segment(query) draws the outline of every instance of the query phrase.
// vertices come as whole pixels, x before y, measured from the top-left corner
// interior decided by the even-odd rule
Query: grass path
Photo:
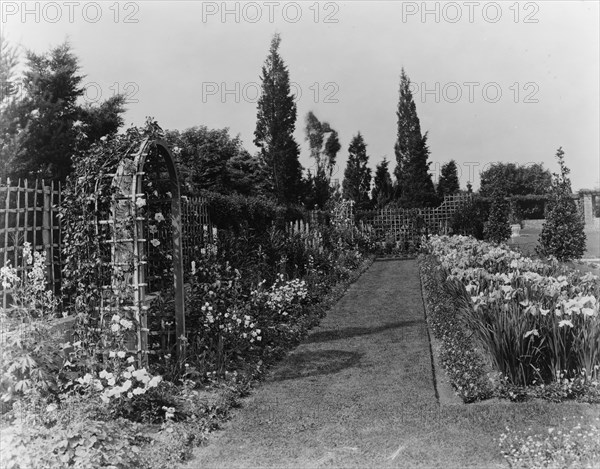
[[[583,415],[588,419],[598,415],[598,408],[579,404],[556,405],[547,403],[462,405],[440,406],[436,396],[417,265],[415,261],[378,261],[354,283],[303,344],[293,351],[243,403],[223,429],[211,435],[207,445],[196,449],[186,468],[286,468],[351,467],[370,468],[393,467],[506,467],[494,439],[509,425],[514,428],[560,426],[565,421]]]

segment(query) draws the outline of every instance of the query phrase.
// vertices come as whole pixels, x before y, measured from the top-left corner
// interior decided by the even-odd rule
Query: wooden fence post
[[[10,183],[10,178],[7,178],[6,183],[6,196],[5,205],[4,228],[5,232],[4,241],[3,266],[6,266],[8,259],[8,239],[9,221],[10,199],[10,192],[11,188]],[[7,302],[7,294],[6,289],[3,289],[2,302],[2,306],[5,310],[8,307]]]
[[[53,264],[51,242],[51,199],[51,191],[49,186],[44,185],[42,180],[43,209],[42,216],[42,242],[45,249],[46,257],[46,266],[47,272],[46,274],[48,282],[52,284],[52,288],[54,291],[53,276]]]

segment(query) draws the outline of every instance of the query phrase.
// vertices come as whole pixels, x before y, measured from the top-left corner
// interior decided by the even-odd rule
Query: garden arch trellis
[[[146,365],[148,356],[148,314],[152,292],[148,291],[153,279],[149,278],[149,272],[152,268],[152,249],[170,237],[170,254],[165,255],[172,263],[172,268],[168,271],[172,274],[177,347],[178,354],[184,354],[185,332],[184,289],[180,186],[176,167],[171,153],[165,141],[157,138],[145,138],[132,158],[122,158],[113,177],[114,196],[108,223],[111,227],[110,234],[112,275],[110,289],[113,293],[129,291],[128,305],[122,306],[132,311],[137,323],[137,351],[139,360]],[[154,213],[155,222],[165,222],[160,229],[149,224]],[[151,209],[162,206],[159,212]],[[150,228],[155,227],[154,234]],[[164,216],[165,208],[168,214]]]

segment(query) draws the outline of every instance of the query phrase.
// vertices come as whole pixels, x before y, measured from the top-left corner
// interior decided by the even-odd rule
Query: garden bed
[[[558,401],[573,399],[584,402],[600,402],[599,365],[600,323],[598,316],[598,278],[591,274],[573,271],[559,264],[548,264],[526,258],[501,246],[484,243],[463,237],[435,237],[428,243],[431,254],[420,256],[421,271],[428,324],[435,338],[440,341],[439,358],[456,393],[467,403],[495,397],[518,401],[536,398]]]
[[[297,340],[264,348],[261,354],[249,354],[245,363],[237,370],[221,373],[209,372],[198,381],[194,371],[187,368],[177,382],[164,381],[145,395],[118,405],[103,405],[100,401],[76,394],[54,404],[40,400],[38,409],[26,408],[17,402],[10,413],[3,416],[0,432],[2,440],[2,467],[11,468],[42,467],[46,468],[65,467],[170,468],[189,457],[194,446],[202,443],[210,432],[218,428],[229,417],[230,409],[239,405],[239,399],[249,393],[272,365],[282,358],[287,351],[300,341],[344,292],[373,262],[373,256],[366,256],[355,269],[350,270],[337,283],[321,289],[320,297],[303,306],[301,320],[296,323]]]

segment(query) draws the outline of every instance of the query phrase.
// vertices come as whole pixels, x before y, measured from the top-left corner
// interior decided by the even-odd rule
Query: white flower
[[[136,370],[132,372],[132,376],[139,381],[145,384],[146,384],[150,381],[150,377],[149,377],[145,368],[141,368],[143,369]]]
[[[596,310],[592,308],[589,308],[585,307],[581,309],[581,313],[585,316],[590,317],[595,315],[596,314]]]
[[[110,351],[109,354],[109,358],[115,358],[116,356],[116,352],[112,351]]]
[[[142,388],[134,388],[132,392],[134,396],[135,395],[140,395],[145,393],[145,390]]]
[[[159,246],[161,244],[159,240],[157,239],[152,239],[151,242],[151,244],[155,247]]]
[[[526,338],[530,336],[530,335],[539,336],[539,333],[537,329],[533,329],[525,333],[523,337]]]
[[[559,327],[568,326],[572,328],[573,327],[574,327],[572,322],[570,321],[572,320],[561,320],[558,325]]]
[[[154,217],[157,222],[160,222],[165,221],[165,218],[162,213],[158,212],[157,212]]]
[[[119,331],[120,329],[120,328],[119,324],[113,324],[111,327],[112,332],[116,332],[115,333]]]
[[[123,319],[120,321],[120,325],[125,328],[128,329],[132,328],[133,324],[133,322],[129,320],[125,319]]]
[[[158,386],[158,384],[162,381],[162,377],[160,376],[155,376],[150,379],[151,380],[147,383],[147,387],[150,388]]]
[[[114,316],[113,314],[112,321],[115,322],[119,322],[121,318],[120,317],[119,315],[115,314]]]
[[[126,352],[124,351],[118,351],[117,354],[118,357],[121,358],[125,358],[126,356]]]
[[[58,408],[56,404],[51,404],[46,407],[46,412],[50,413],[55,411]]]
[[[145,206],[146,204],[146,200],[142,197],[138,197],[135,203],[138,208],[141,208]]]

